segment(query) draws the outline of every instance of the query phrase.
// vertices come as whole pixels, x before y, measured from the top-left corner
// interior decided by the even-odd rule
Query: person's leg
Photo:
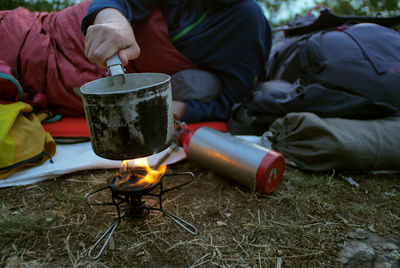
[[[210,72],[201,70],[191,69],[180,71],[172,75],[171,81],[172,91],[172,95],[174,100],[185,101],[189,99],[192,99],[205,102],[209,102],[216,99],[219,95],[222,84],[219,78],[214,74]]]

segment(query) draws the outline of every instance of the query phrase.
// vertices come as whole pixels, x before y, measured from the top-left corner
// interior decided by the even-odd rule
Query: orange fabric
[[[43,123],[44,129],[48,132],[54,137],[62,137],[66,138],[81,137],[89,137],[89,132],[87,124],[85,118],[79,117],[72,117],[68,118],[63,118],[57,122],[49,123]]]
[[[213,122],[203,122],[188,124],[188,129],[193,131],[196,130],[201,127],[207,127],[224,132],[228,132],[227,125],[227,123],[225,122],[217,122],[211,121]]]
[[[62,118],[61,120],[56,122],[50,123],[43,123],[44,129],[48,132],[54,137],[62,137],[66,138],[81,137],[89,137],[89,132],[87,124],[85,118]],[[227,124],[224,122],[202,122],[198,123],[188,124],[189,130],[195,130],[201,127],[206,126],[220,131],[227,132]]]

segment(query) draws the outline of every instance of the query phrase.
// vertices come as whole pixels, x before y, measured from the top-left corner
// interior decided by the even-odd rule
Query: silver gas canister
[[[222,132],[206,127],[202,127],[194,131],[187,131],[182,134],[179,139],[179,143],[183,146],[189,160],[194,162],[205,168],[212,170],[218,174],[246,187],[251,191],[256,191],[263,194],[270,194],[277,188],[281,181],[284,173],[285,165],[285,159],[282,154],[247,141],[238,138],[227,133]]]

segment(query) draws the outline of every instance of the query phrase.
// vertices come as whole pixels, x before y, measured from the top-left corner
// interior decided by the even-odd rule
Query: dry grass
[[[1,255],[0,266],[21,267],[216,267],[338,267],[337,255],[348,233],[360,228],[374,232],[381,236],[389,236],[400,241],[400,196],[399,175],[382,175],[360,174],[352,178],[360,184],[358,188],[330,174],[305,173],[297,170],[287,169],[282,183],[271,196],[263,196],[255,194],[189,162],[184,162],[169,167],[169,171],[193,171],[197,177],[192,184],[165,194],[163,207],[170,212],[185,219],[197,227],[199,234],[192,235],[180,228],[169,218],[154,210],[142,221],[123,221],[114,234],[109,246],[98,260],[87,258],[88,250],[114,221],[115,211],[114,207],[90,207],[83,200],[85,194],[104,185],[106,180],[114,171],[92,171],[76,173],[29,186],[0,189],[0,251]],[[101,201],[111,200],[108,193],[102,192],[95,198]]]

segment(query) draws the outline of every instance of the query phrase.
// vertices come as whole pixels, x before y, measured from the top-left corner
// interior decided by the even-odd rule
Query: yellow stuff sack
[[[36,165],[43,163],[55,155],[56,149],[56,145],[51,135],[45,131],[41,123],[49,115],[45,113],[34,114],[32,106],[22,102],[18,102],[10,104],[0,104],[0,179],[4,179],[24,167]]]

